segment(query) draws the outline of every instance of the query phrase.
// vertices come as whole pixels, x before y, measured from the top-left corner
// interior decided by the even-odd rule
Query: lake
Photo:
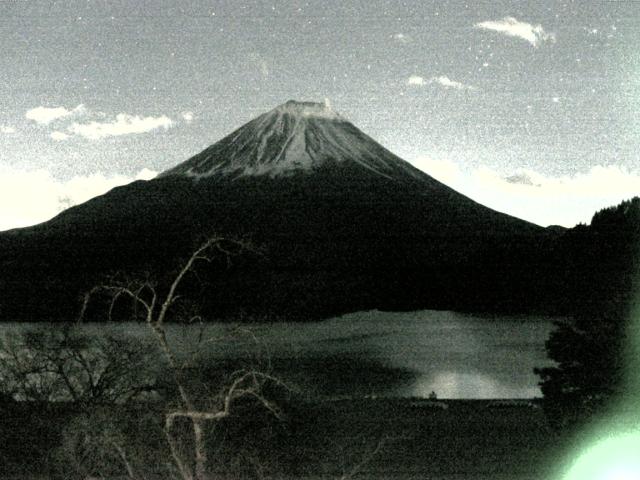
[[[371,311],[350,314],[318,322],[226,325],[208,324],[202,327],[169,325],[169,340],[174,348],[184,356],[197,352],[199,356],[215,360],[230,359],[248,359],[262,367],[266,366],[277,375],[315,395],[331,397],[361,395],[381,396],[426,397],[433,391],[440,398],[462,399],[529,398],[541,396],[532,368],[550,365],[543,346],[553,326],[551,318],[495,316],[482,316],[444,311],[425,311],[396,313]],[[149,336],[145,324],[112,324],[87,324],[82,327],[92,333],[122,331],[137,338]],[[11,323],[0,326],[6,332],[24,329],[26,324]]]

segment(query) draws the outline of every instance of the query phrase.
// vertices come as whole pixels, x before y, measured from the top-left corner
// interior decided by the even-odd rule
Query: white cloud
[[[6,125],[0,125],[0,132],[4,134],[12,134],[16,132],[16,130],[14,127]]]
[[[459,184],[462,174],[462,172],[457,164],[449,160],[437,160],[429,158],[430,157],[421,156],[411,162],[414,166],[430,175],[441,182],[451,186]]]
[[[158,175],[158,172],[156,171],[151,170],[147,168],[143,168],[143,169],[139,171],[137,175],[135,176],[135,180],[150,180],[154,178]]]
[[[436,84],[446,88],[452,88],[458,90],[477,90],[477,88],[472,86],[466,85],[460,82],[452,80],[446,76],[436,76],[432,77],[428,80],[421,76],[417,75],[411,75],[407,81],[407,85],[416,86],[423,86],[431,84]]]
[[[28,119],[34,121],[39,124],[47,125],[55,120],[75,115],[80,115],[86,112],[86,109],[82,103],[73,109],[68,109],[64,107],[45,107],[41,106],[28,110],[24,116]]]
[[[418,157],[412,163],[417,167],[444,183],[484,205],[509,214],[544,226],[556,224],[571,227],[578,223],[589,223],[593,215],[596,211],[619,203],[634,196],[640,196],[640,172],[632,172],[623,167],[615,166],[596,166],[585,172],[569,176],[552,176],[544,175],[532,170],[519,170],[505,176],[488,167],[481,167],[468,172],[462,170],[459,165],[448,160],[434,160],[427,157]]]
[[[410,37],[407,35],[403,33],[398,33],[391,35],[391,38],[396,41],[400,43],[407,43],[410,41]]]
[[[460,82],[449,79],[447,76],[437,76],[430,79],[428,83],[435,83],[445,87],[446,88],[451,88],[459,90],[477,90],[477,88],[472,86],[466,85]]]
[[[411,75],[407,81],[408,86],[409,85],[415,85],[419,86],[426,85],[426,83],[427,83],[423,77],[416,75]]]
[[[82,136],[91,140],[98,140],[106,137],[145,133],[160,128],[168,129],[173,125],[173,121],[165,115],[156,117],[150,116],[146,117],[136,116],[123,113],[116,115],[115,121],[107,122],[99,122],[93,121],[89,123],[81,124],[75,122],[66,129],[71,133]]]
[[[193,121],[194,117],[194,116],[193,112],[189,111],[188,111],[181,113],[182,118],[188,123],[190,123]]]
[[[477,23],[473,26],[476,28],[493,31],[509,36],[519,38],[529,42],[535,49],[545,42],[555,42],[556,38],[554,33],[547,33],[540,24],[533,25],[526,22],[520,21],[513,17],[504,17],[503,19],[494,21],[486,21]]]
[[[56,141],[63,141],[69,138],[69,135],[63,132],[59,131],[54,131],[50,133],[50,138],[51,138]]]
[[[101,174],[95,174],[87,176],[78,176],[66,181],[56,180],[47,170],[22,171],[3,167],[0,171],[0,231],[13,228],[24,227],[46,221],[68,207],[79,204],[104,193],[115,187],[129,183],[134,180],[140,179],[147,180],[155,177],[156,173],[148,169],[143,169],[134,178],[122,175],[108,176]]]
[[[267,62],[265,60],[261,60],[259,63],[260,71],[263,78],[267,78],[269,76],[270,72],[269,66]]]

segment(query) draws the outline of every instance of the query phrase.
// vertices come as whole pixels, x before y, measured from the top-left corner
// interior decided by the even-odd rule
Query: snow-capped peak
[[[291,175],[295,173],[309,173],[330,166],[356,166],[369,172],[389,178],[408,175],[415,179],[425,175],[382,147],[333,110],[328,99],[322,103],[310,102],[301,102],[290,100],[251,121],[197,155],[172,169],[165,172],[160,176],[183,175],[198,178],[216,176],[251,176],[264,175],[272,177]]]

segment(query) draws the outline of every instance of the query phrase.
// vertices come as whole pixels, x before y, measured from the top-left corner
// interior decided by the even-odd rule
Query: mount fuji
[[[259,259],[239,260],[231,267],[205,273],[207,288],[200,302],[212,318],[234,317],[241,311],[256,317],[301,320],[371,309],[399,310],[429,308],[501,312],[532,312],[549,308],[547,293],[553,285],[538,283],[534,274],[551,267],[541,254],[560,233],[557,229],[547,229],[484,207],[443,184],[391,153],[325,104],[289,101],[247,123],[200,153],[149,181],[137,181],[67,210],[42,225],[0,233],[0,318],[4,320],[42,320],[70,318],[78,308],[78,296],[110,272],[166,272],[190,251],[197,239],[215,232],[228,237],[249,239],[265,253]]]

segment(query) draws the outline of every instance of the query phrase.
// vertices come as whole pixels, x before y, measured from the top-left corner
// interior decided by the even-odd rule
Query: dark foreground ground
[[[376,438],[383,438],[382,447],[360,471],[361,478],[442,479],[549,479],[562,441],[548,426],[542,410],[527,402],[504,402],[451,400],[440,402],[401,400],[390,401],[374,400],[355,402],[345,400],[331,404],[336,441],[348,446],[343,452],[343,457],[354,456],[355,450],[366,444],[373,445]],[[363,431],[368,438],[358,441]]]
[[[257,442],[250,423],[235,431],[239,435],[246,435],[254,453],[240,462],[260,464],[255,468],[240,468],[237,473],[213,478],[271,478],[344,479],[348,478],[395,479],[494,479],[552,479],[553,470],[564,454],[563,439],[548,427],[543,411],[531,402],[468,401],[458,400],[438,401],[364,398],[317,402],[300,406],[283,429],[278,426],[268,428],[278,430],[270,442]],[[36,408],[32,406],[4,404],[0,421],[0,479],[35,479],[54,478],[56,455],[51,448],[61,442],[73,414],[63,408]],[[149,448],[160,448],[145,434]],[[237,453],[245,448],[236,446],[229,450]]]

